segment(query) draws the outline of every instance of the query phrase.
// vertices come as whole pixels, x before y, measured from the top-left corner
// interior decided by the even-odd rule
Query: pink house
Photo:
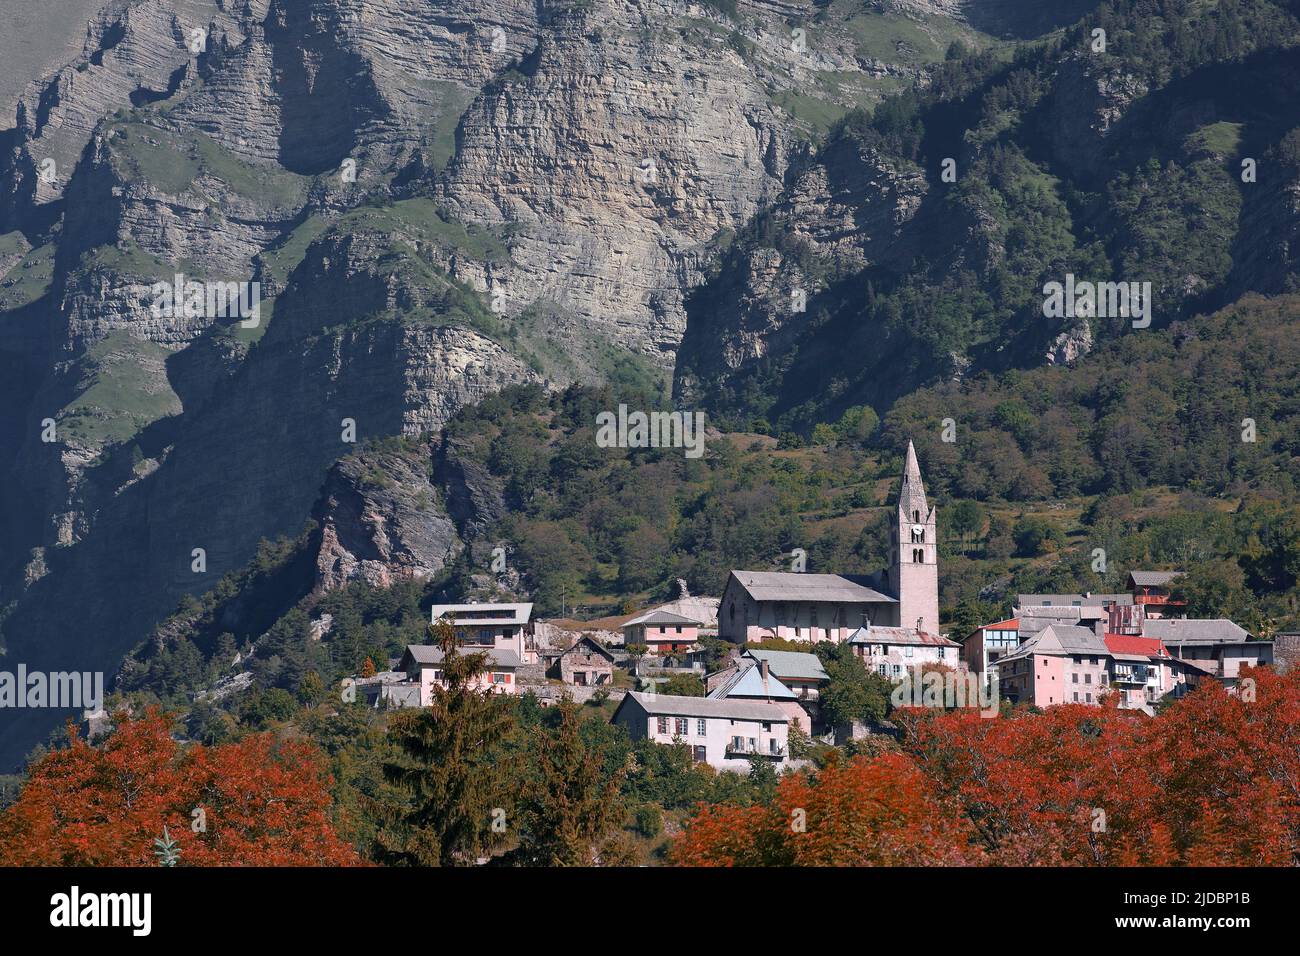
[[[406,672],[408,680],[419,684],[419,706],[426,707],[431,703],[434,685],[444,686],[442,668],[444,654],[441,648],[431,645],[408,645],[398,665],[398,669]],[[488,666],[474,684],[477,689],[495,693],[518,694],[517,671],[522,662],[513,651],[473,647],[464,649],[463,654],[484,653],[488,659]]]
[[[1103,639],[1087,627],[1052,624],[1027,639],[1017,648],[996,662],[1002,696],[1014,702],[1044,707],[1068,703],[1096,704],[1108,689],[1107,670],[1110,653]]]
[[[1026,639],[1023,644],[994,664],[998,673],[1001,695],[1012,701],[1042,707],[1064,704],[1100,704],[1104,697],[1114,697],[1121,708],[1149,710],[1151,705],[1166,695],[1181,693],[1187,671],[1185,663],[1173,657],[1160,639],[1124,634],[1107,633],[1102,636],[1085,627],[1053,624]]]
[[[699,640],[700,622],[672,612],[656,609],[634,618],[623,625],[625,644],[644,644],[652,655],[688,650]]]

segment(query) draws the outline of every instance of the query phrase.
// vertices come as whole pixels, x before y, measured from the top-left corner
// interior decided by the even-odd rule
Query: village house
[[[407,675],[407,681],[419,684],[419,706],[424,707],[431,703],[434,685],[445,686],[442,668],[444,653],[442,649],[433,645],[408,645],[397,667]],[[467,647],[464,653],[484,653],[487,657],[487,669],[477,677],[472,687],[479,690],[489,690],[495,693],[518,694],[517,672],[522,662],[513,650],[485,647]]]
[[[676,613],[661,609],[655,609],[630,620],[622,626],[625,645],[641,644],[647,647],[652,655],[661,656],[666,653],[687,651],[699,640],[700,622]]]
[[[779,772],[789,761],[788,747],[789,719],[783,710],[774,704],[738,699],[714,699],[627,692],[610,721],[626,729],[632,741],[647,739],[660,744],[685,743],[690,749],[693,759],[719,769],[749,772],[751,759],[768,760]]]
[[[580,687],[610,687],[613,681],[614,656],[593,638],[583,635],[569,647],[555,654],[546,673],[548,677],[561,680],[565,683]]]
[[[537,664],[538,655],[532,618],[533,603],[470,603],[434,605],[431,610],[431,621],[447,620],[453,625],[459,643],[479,649],[489,647],[502,651],[511,651],[522,663]]]
[[[1273,641],[1252,641],[1246,632],[1232,621],[1225,619],[1149,619],[1145,621],[1143,632],[1144,637],[1159,639],[1173,657],[1185,662],[1193,667],[1187,681],[1194,686],[1201,677],[1215,678],[1229,687],[1235,686],[1241,667],[1247,665],[1254,667],[1273,664]]]
[[[1074,625],[1051,624],[1028,638],[1018,647],[996,662],[1001,696],[1014,702],[1043,707],[1065,703],[1097,703],[1107,687],[1107,670],[1110,653],[1103,639],[1091,629]]]
[[[1123,593],[1095,593],[1087,592],[1082,594],[1020,594],[1016,599],[1018,608],[1033,607],[1093,607],[1106,609],[1115,604],[1134,604],[1133,594]]]
[[[1020,644],[1020,621],[1015,617],[976,628],[961,641],[963,659],[969,671],[979,675],[985,681],[992,665]]]
[[[1128,584],[1133,594],[1134,603],[1143,607],[1146,618],[1155,619],[1185,616],[1186,602],[1175,599],[1171,594],[1171,586],[1176,578],[1183,576],[1183,571],[1132,571],[1128,577]]]
[[[1119,697],[1119,707],[1134,709],[1144,709],[1167,695],[1179,696],[1186,687],[1186,667],[1171,655],[1160,639],[1122,634],[1106,634],[1103,640],[1110,654],[1108,678],[1111,691]]]
[[[909,442],[897,505],[891,521],[890,565],[875,575],[859,576],[817,573],[732,570],[724,589],[719,614],[719,636],[734,643],[759,642],[770,639],[845,642],[863,625],[900,626],[931,634],[939,634],[936,510],[929,506],[914,448]]]
[[[829,677],[817,654],[757,648],[745,648],[741,658],[767,663],[772,674],[795,693],[799,700],[806,704],[815,702],[819,699],[821,688],[829,683]]]
[[[868,669],[892,680],[927,664],[939,664],[956,670],[960,662],[961,646],[948,638],[903,627],[862,626],[849,637],[850,648]]]
[[[774,676],[767,661],[742,659],[733,667],[728,669],[720,680],[706,677],[707,699],[721,699],[760,701],[775,704],[786,714],[792,726],[798,726],[805,734],[812,734],[812,717],[801,705],[795,692]],[[720,675],[708,675],[715,678]]]

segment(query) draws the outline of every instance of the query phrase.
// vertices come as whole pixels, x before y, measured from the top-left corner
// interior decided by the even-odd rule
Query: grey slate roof
[[[460,652],[465,655],[481,653],[486,654],[495,667],[518,667],[523,664],[518,655],[507,649],[469,647]],[[409,655],[417,664],[440,664],[445,656],[441,648],[433,645],[408,645],[403,660]]]
[[[699,626],[701,622],[663,609],[654,609],[638,617],[632,619],[624,623],[623,628],[631,626],[646,624],[684,625]]]
[[[1190,620],[1168,619],[1147,619],[1143,625],[1143,636],[1159,638],[1167,644],[1195,644],[1244,643],[1248,638],[1248,633],[1229,619],[1196,619]]]
[[[849,643],[858,645],[871,644],[955,647],[961,647],[958,643],[941,636],[918,631],[913,627],[865,625],[855,630],[850,636]]]
[[[998,663],[1021,659],[1034,654],[1057,656],[1086,655],[1110,658],[1110,652],[1103,640],[1090,629],[1076,626],[1053,624],[1045,628],[1026,640],[1010,653],[1001,658]]]
[[[760,665],[756,662],[748,662],[706,696],[710,699],[743,698],[770,698],[776,700],[796,700],[796,695],[769,670],[767,685],[764,687]]]
[[[557,658],[562,657],[570,653],[580,652],[584,651],[597,653],[606,658],[612,663],[615,657],[595,639],[584,635],[577,640],[568,648],[561,651],[551,652],[542,655]]]
[[[675,716],[755,720],[788,723],[790,718],[775,704],[729,698],[723,699],[661,695],[652,696],[642,693],[629,691],[620,705],[619,710],[630,700],[635,701],[651,716]]]
[[[817,655],[811,653],[758,649],[746,649],[745,655],[759,661],[767,660],[770,672],[781,678],[828,681],[829,677]]]
[[[1073,607],[1103,607],[1111,602],[1129,606],[1135,602],[1131,593],[1090,593],[1088,594],[1019,594],[1017,598],[1018,606],[1025,608],[1058,607],[1064,608]]]
[[[731,575],[744,590],[756,601],[777,601],[841,603],[897,603],[897,600],[867,586],[868,578],[864,576],[847,576],[830,574],[783,572],[743,571],[732,570]]]
[[[1163,586],[1185,573],[1180,571],[1132,571],[1129,576],[1135,586]]]

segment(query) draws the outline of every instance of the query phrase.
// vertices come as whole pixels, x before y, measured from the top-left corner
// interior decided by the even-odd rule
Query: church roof
[[[919,512],[920,521],[929,521],[930,513],[927,503],[923,481],[913,443],[909,440],[899,496],[899,508],[906,513]]]
[[[778,601],[844,603],[897,603],[896,599],[888,596],[866,585],[869,577],[790,572],[734,571],[730,574],[755,601]]]

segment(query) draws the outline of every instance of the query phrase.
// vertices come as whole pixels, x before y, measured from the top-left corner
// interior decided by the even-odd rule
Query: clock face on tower
[[[925,529],[923,525],[914,525],[912,528],[912,532],[914,536],[919,536],[923,534]]]

